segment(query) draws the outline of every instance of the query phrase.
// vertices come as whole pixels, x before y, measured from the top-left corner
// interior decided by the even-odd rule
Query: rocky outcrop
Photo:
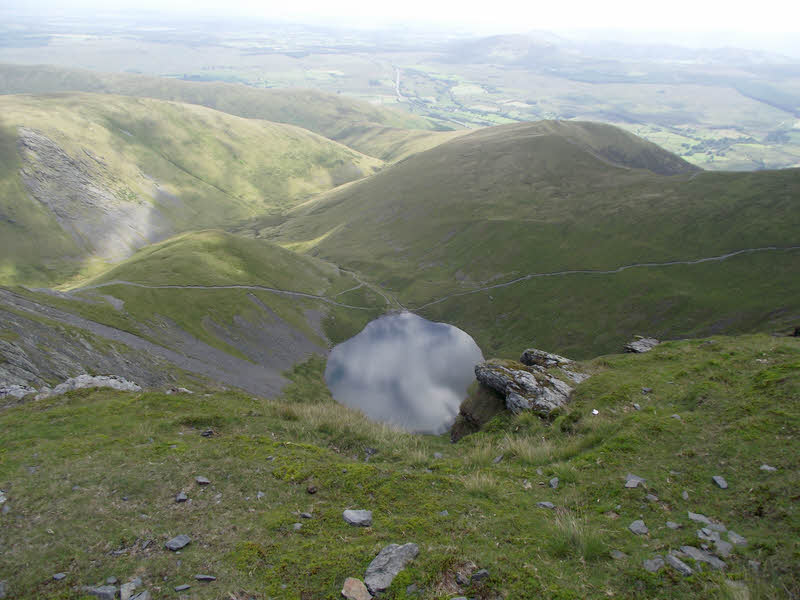
[[[0,399],[11,398],[18,400],[30,394],[35,394],[37,390],[31,387],[22,385],[12,384],[0,384]]]
[[[561,380],[547,373],[544,368],[535,366],[530,367],[513,361],[502,361],[494,359],[478,364],[474,370],[478,381],[505,396],[506,408],[515,414],[530,410],[544,416],[548,415],[554,410],[561,407],[568,401],[572,388]]]
[[[567,367],[573,364],[572,360],[558,355],[533,348],[528,348],[522,354],[520,360],[521,363],[528,366],[538,366],[546,368],[557,367]]]
[[[627,353],[643,353],[648,352],[661,342],[654,338],[648,338],[640,336],[636,336],[636,338],[624,346],[624,351]]]
[[[142,388],[138,385],[121,377],[115,376],[92,376],[84,374],[67,380],[51,390],[44,390],[37,395],[37,399],[60,395],[77,389],[96,388],[109,388],[120,391],[141,391]]]

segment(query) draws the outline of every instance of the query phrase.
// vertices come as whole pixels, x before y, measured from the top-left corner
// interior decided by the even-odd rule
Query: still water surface
[[[469,385],[475,380],[474,366],[483,360],[482,353],[472,338],[462,330],[447,324],[431,322],[411,313],[400,313],[382,317],[371,322],[356,336],[332,349],[327,363],[325,378],[334,398],[344,405],[361,410],[372,420],[399,425],[413,432],[442,433],[452,424]]]

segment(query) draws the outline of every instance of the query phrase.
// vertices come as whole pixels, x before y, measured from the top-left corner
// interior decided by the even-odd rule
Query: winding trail
[[[496,284],[448,295],[417,307],[408,309],[412,311],[418,311],[443,302],[452,298],[478,293],[489,290],[507,287],[536,278],[580,274],[609,275],[617,274],[633,268],[650,268],[680,265],[692,265],[710,262],[719,262],[739,255],[770,251],[786,251],[799,250],[800,246],[779,247],[773,246],[764,247],[743,249],[717,256],[697,259],[647,263],[634,263],[622,266],[609,270],[569,270],[552,272],[528,274],[504,283]]]
[[[168,289],[201,290],[236,289],[262,291],[278,294],[313,299],[337,306],[357,310],[374,310],[376,307],[365,307],[341,303],[325,296],[264,286],[239,284],[223,285],[152,285],[133,282],[122,280],[113,280],[111,281],[77,288],[73,291],[84,291],[117,285],[121,285],[147,289]]]
[[[373,290],[383,298],[387,305],[395,305],[401,309],[413,312],[420,311],[453,298],[479,293],[490,290],[508,287],[536,278],[552,277],[581,274],[590,275],[611,275],[635,268],[656,268],[680,265],[693,265],[712,262],[720,262],[736,256],[771,251],[775,252],[800,250],[800,246],[779,247],[775,246],[743,249],[716,256],[696,259],[643,263],[634,263],[607,270],[580,269],[528,274],[509,281],[455,293],[433,300],[417,307],[405,307],[395,298],[386,292],[364,281],[354,272],[341,268],[342,271],[352,275],[359,285],[339,293],[335,297],[363,286]],[[151,285],[121,280],[111,281],[78,288],[73,291],[82,291],[118,285],[122,285],[148,289],[184,289],[195,290],[239,289],[263,291],[278,294],[313,299],[336,306],[356,310],[375,310],[376,307],[357,306],[338,302],[329,297],[307,293],[257,285],[234,284],[228,285]]]

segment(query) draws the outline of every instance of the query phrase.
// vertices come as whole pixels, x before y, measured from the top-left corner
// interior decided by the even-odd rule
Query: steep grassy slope
[[[65,322],[125,344],[129,333],[137,338],[131,342],[139,349],[153,343],[171,352],[158,352],[161,357],[199,375],[261,395],[275,394],[286,382],[279,373],[312,355],[326,356],[330,345],[353,336],[370,320],[386,310],[386,300],[350,275],[316,259],[301,256],[259,240],[245,239],[215,230],[186,234],[145,248],[107,273],[66,294],[18,289],[0,304],[18,312],[32,303],[34,315],[46,315],[58,322]],[[67,314],[50,314],[49,306]],[[102,326],[115,328],[108,333]]]
[[[0,96],[2,168],[0,207],[0,236],[2,247],[1,281],[59,280],[83,267],[80,261],[90,256],[113,261],[129,255],[133,249],[188,229],[230,225],[244,219],[286,209],[316,193],[374,172],[382,163],[305,130],[285,125],[239,118],[194,105],[93,94],[45,96]],[[48,263],[64,258],[72,259],[48,277],[42,273]]]
[[[154,98],[201,105],[244,118],[259,119],[295,125],[343,143],[365,154],[380,158],[391,155],[409,154],[421,138],[429,147],[446,139],[431,131],[435,126],[432,121],[397,110],[380,107],[358,100],[315,90],[299,89],[259,89],[241,85],[222,83],[204,83],[126,74],[108,74],[46,66],[0,65],[0,94],[33,93],[37,94],[70,91],[80,91]],[[412,134],[405,130],[422,130]]]
[[[629,334],[645,330],[671,337],[699,330],[714,332],[716,323],[762,321],[780,309],[789,321],[799,315],[796,252],[758,258],[742,256],[735,259],[739,269],[712,263],[695,268],[654,267],[629,270],[625,274],[533,279],[521,287],[464,296],[458,294],[508,282],[524,276],[574,270],[609,270],[636,263],[656,263],[712,257],[745,248],[800,245],[800,171],[717,173],[696,172],[692,166],[646,142],[606,125],[544,122],[486,129],[461,137],[407,159],[366,180],[331,191],[293,210],[284,224],[261,232],[290,248],[315,254],[363,273],[395,293],[411,310],[456,293],[456,297],[420,312],[455,323],[475,336],[484,350],[511,350],[506,340],[538,340],[581,356],[614,350]],[[724,311],[713,314],[719,292],[710,282],[723,273],[733,276],[720,287],[734,293],[737,300],[723,303]],[[599,321],[623,322],[630,315],[637,317],[614,329],[613,337]],[[677,314],[674,305],[697,302],[697,306]],[[531,314],[522,324],[512,316]],[[618,279],[625,279],[624,287],[612,287]]]
[[[385,594],[386,599],[475,597],[586,599],[613,598],[791,599],[800,593],[797,564],[800,524],[796,501],[800,384],[798,339],[751,336],[664,344],[648,355],[605,356],[581,366],[596,373],[579,387],[567,411],[550,424],[530,415],[496,417],[487,429],[450,446],[445,437],[415,436],[392,431],[330,401],[321,380],[321,364],[309,364],[290,375],[294,381],[281,401],[265,401],[234,394],[171,396],[155,393],[80,392],[0,411],[0,434],[4,440],[0,479],[10,509],[0,516],[4,557],[0,572],[14,598],[78,598],[75,588],[114,576],[124,581],[138,575],[154,597],[170,597],[173,587],[188,582],[192,598],[338,598],[345,577],[362,577],[369,562],[386,543],[417,542],[421,552]],[[688,511],[705,515],[747,539],[747,545],[735,546],[723,572],[683,559],[697,572],[685,578],[667,566],[654,575],[643,570],[643,561],[689,544],[699,548],[698,525],[688,519]],[[372,528],[352,528],[341,519],[344,508],[373,509]],[[165,540],[185,532],[193,541],[178,557],[163,548]],[[468,575],[478,568],[487,568],[489,579],[460,587],[455,574]],[[627,472],[647,479],[644,488],[624,489]],[[650,533],[637,537],[626,528],[642,518]],[[712,485],[711,475],[724,475],[730,487],[724,491]],[[206,585],[194,581],[195,573],[215,574],[217,581]],[[180,490],[186,491],[192,503],[173,502]],[[193,483],[199,474],[212,480],[207,488]],[[561,480],[556,490],[546,484],[555,475]],[[51,580],[58,571],[68,575],[62,583]],[[216,434],[208,439],[199,434],[210,427]],[[537,507],[543,501],[554,503],[555,510]],[[408,594],[409,584],[417,584],[419,595]],[[612,549],[625,554],[613,560]]]

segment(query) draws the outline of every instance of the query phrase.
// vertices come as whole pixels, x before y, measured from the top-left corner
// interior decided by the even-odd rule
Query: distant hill
[[[607,270],[636,263],[656,263],[718,256],[738,249],[798,245],[800,226],[800,170],[748,173],[702,173],[677,157],[611,126],[570,122],[541,122],[484,129],[415,155],[369,178],[324,194],[290,212],[286,222],[263,233],[288,247],[308,252],[357,270],[392,291],[412,309],[450,295],[474,291],[532,274],[576,270]],[[648,331],[666,336],[761,327],[800,316],[795,255],[743,256],[725,262],[658,270],[643,268],[618,275],[578,275],[525,281],[517,285],[455,298],[423,309],[420,314],[454,322],[475,336],[485,351],[501,352],[513,338],[519,346],[536,339],[553,348],[578,355],[611,351],[630,334]],[[742,290],[742,276],[750,282]]]
[[[42,96],[20,95],[0,96],[0,190],[0,281],[38,283],[62,280],[85,267],[86,260],[116,261],[127,256],[136,248],[188,229],[228,226],[244,219],[286,209],[316,193],[375,172],[383,163],[308,131],[288,125],[236,117],[204,107],[149,99],[93,94],[58,94]]]
[[[213,82],[196,82],[129,74],[115,74],[48,66],[0,65],[0,94],[40,94],[70,91],[89,92],[153,98],[201,105],[244,118],[259,119],[299,126],[331,139],[342,142],[365,154],[380,157],[406,140],[408,133],[404,130],[419,130],[414,138],[446,139],[439,136],[434,121],[398,110],[377,106],[349,97],[308,89],[260,89],[237,84]],[[384,144],[376,147],[375,136],[379,136]],[[359,136],[354,136],[353,127],[359,128]]]

